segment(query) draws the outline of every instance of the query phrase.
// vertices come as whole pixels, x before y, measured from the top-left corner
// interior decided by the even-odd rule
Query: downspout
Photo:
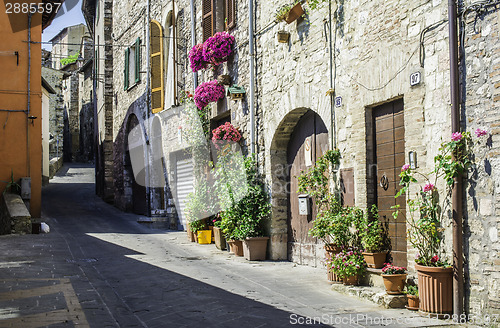
[[[146,112],[146,123],[144,127],[146,134],[145,157],[148,162],[146,166],[147,168],[146,186],[147,204],[147,215],[151,217],[151,208],[150,167],[151,159],[150,161],[149,144],[150,146],[149,138],[149,134],[148,127],[150,120],[151,101],[150,84],[150,19],[150,0],[146,0],[146,20],[147,18],[146,27],[146,51],[146,101],[147,105]]]
[[[329,48],[330,56],[329,60],[330,66],[330,99],[331,121],[331,149],[333,150],[337,148],[336,131],[336,119],[334,103],[335,92],[334,77],[334,61],[333,54],[334,48],[332,32],[332,5],[330,0],[329,3]]]
[[[453,311],[454,315],[459,315],[463,313],[463,296],[464,292],[463,279],[463,245],[462,222],[463,217],[462,208],[463,177],[455,177],[452,192],[453,239]],[[449,35],[450,61],[450,81],[451,103],[451,125],[452,133],[460,131],[460,114],[459,91],[458,53],[457,15],[457,6],[455,0],[448,0],[448,7]]]
[[[195,13],[194,0],[190,0],[190,8],[191,28],[191,45],[193,48],[196,44],[196,40],[195,21]],[[198,85],[198,77],[197,72],[193,72],[193,91]]]
[[[32,16],[31,11],[28,15],[28,60],[27,83],[27,118],[26,122],[27,154],[27,177],[31,177],[30,153],[30,141],[29,124],[30,112],[31,106],[30,108],[31,98],[31,86],[30,88],[31,80],[31,24]]]
[[[250,85],[249,89],[250,97],[249,103],[250,119],[250,131],[251,153],[254,154],[255,152],[255,119],[254,96],[255,91],[254,88],[255,83],[254,60],[255,56],[254,51],[254,36],[253,27],[254,23],[253,10],[253,0],[249,0],[249,36],[249,58],[250,64],[249,68],[250,72]]]

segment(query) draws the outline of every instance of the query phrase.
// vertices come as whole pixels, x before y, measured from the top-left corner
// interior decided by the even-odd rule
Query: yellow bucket
[[[198,242],[200,244],[211,244],[211,238],[212,240],[211,234],[211,230],[201,230],[197,232]]]

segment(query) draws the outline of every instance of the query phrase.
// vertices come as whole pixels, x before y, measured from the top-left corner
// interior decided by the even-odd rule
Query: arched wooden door
[[[298,177],[302,171],[306,171],[312,167],[316,161],[328,148],[328,132],[326,127],[319,115],[310,110],[300,118],[289,141],[287,151],[287,162],[290,168],[290,191],[288,195],[288,260],[301,264],[315,266],[319,265],[324,253],[316,254],[317,244],[317,240],[308,235],[308,231],[312,226],[312,222],[316,216],[316,208],[312,205],[312,212],[310,216],[303,215],[299,215],[298,196]]]

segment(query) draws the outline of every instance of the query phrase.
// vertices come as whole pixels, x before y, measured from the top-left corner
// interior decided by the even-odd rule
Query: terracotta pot
[[[405,307],[409,310],[411,310],[415,311],[419,310],[419,297],[415,295],[407,295],[408,305]]]
[[[379,252],[373,253],[363,252],[362,254],[368,267],[373,268],[380,269],[378,268],[383,268],[385,261],[386,263],[386,258],[387,252]]]
[[[214,226],[208,226],[208,228],[211,232],[211,241],[213,244],[214,240],[214,231],[213,233]]]
[[[189,223],[187,223],[186,231],[188,236],[188,240],[192,242],[196,241],[195,240],[194,233],[192,231]]]
[[[226,241],[221,229],[217,227],[214,227],[213,229],[214,237],[214,241],[217,248],[221,250],[225,250],[226,248]]]
[[[418,274],[418,287],[420,303],[420,310],[425,312],[441,314],[447,314],[452,313],[453,309],[453,268],[432,267],[422,266],[415,263],[415,268]]]
[[[328,261],[329,260],[332,258],[332,255],[335,255],[341,252],[341,247],[336,246],[331,244],[325,244],[324,247],[326,252],[325,253],[325,257]]]
[[[283,31],[278,31],[277,34],[277,38],[279,43],[288,43],[289,38],[290,34],[289,32]]]
[[[269,237],[252,237],[250,238],[246,238],[243,242],[243,252],[245,259],[252,261],[259,260],[266,260],[267,246]]]
[[[304,11],[300,3],[297,3],[289,12],[285,20],[287,24],[290,24],[304,14]]]
[[[234,253],[237,256],[243,256],[243,244],[241,240],[229,240],[228,243],[230,248],[230,252]]]
[[[194,242],[198,243],[198,238],[197,233],[194,233],[193,231]]]
[[[336,274],[332,271],[328,271],[330,272],[327,272],[327,277],[328,281],[335,283],[342,283],[343,281],[343,279],[341,278]]]
[[[357,285],[358,283],[358,277],[359,276],[356,275],[352,276],[344,277],[343,280],[344,285]]]
[[[383,281],[386,289],[387,294],[402,294],[406,281],[407,274],[382,274]]]

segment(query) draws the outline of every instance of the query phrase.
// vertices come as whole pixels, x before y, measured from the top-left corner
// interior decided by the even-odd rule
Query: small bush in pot
[[[387,294],[402,294],[406,281],[407,276],[405,267],[394,266],[394,265],[390,263],[386,263],[385,267],[382,270],[382,276],[386,290]]]
[[[356,249],[352,248],[348,248],[335,255],[331,262],[331,268],[335,274],[344,279],[344,283],[349,277],[355,277],[356,282],[353,284],[357,284],[357,280],[360,276],[364,275],[366,268],[366,264],[362,255],[360,251]]]
[[[362,219],[360,226],[361,243],[364,250],[363,255],[368,266],[372,268],[382,268],[386,259],[387,249],[390,245],[390,241],[387,232],[382,223],[380,222],[377,208],[374,204],[369,212]]]

